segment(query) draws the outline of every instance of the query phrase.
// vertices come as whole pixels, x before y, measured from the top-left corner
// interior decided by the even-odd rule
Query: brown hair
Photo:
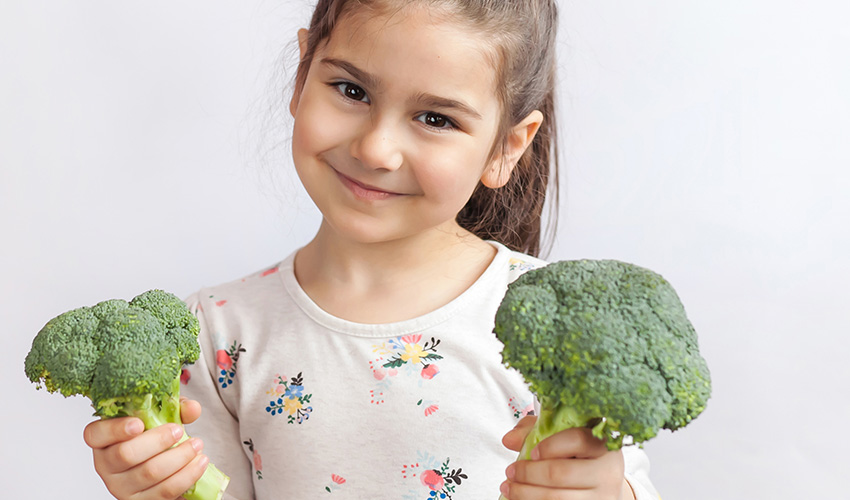
[[[451,9],[494,43],[496,57],[497,91],[502,110],[499,133],[491,151],[491,158],[505,150],[508,131],[534,110],[539,110],[545,118],[532,143],[519,160],[505,186],[495,189],[479,184],[457,218],[459,225],[482,238],[498,241],[512,249],[537,256],[541,251],[543,209],[549,190],[552,197],[549,237],[556,223],[558,194],[558,162],[555,112],[555,42],[558,20],[555,0],[418,0],[433,5]],[[302,88],[317,47],[330,37],[336,24],[348,13],[359,7],[374,9],[392,7],[399,10],[413,2],[385,0],[319,0],[312,16],[304,55],[299,63],[296,79],[296,93]]]

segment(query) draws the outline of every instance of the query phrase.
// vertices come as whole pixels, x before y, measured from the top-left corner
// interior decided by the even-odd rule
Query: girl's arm
[[[246,453],[247,447],[243,444],[235,400],[231,398],[225,402],[218,381],[220,369],[216,363],[216,351],[203,309],[199,304],[199,299],[196,294],[187,300],[187,305],[198,317],[201,331],[199,337],[201,352],[198,360],[193,365],[185,367],[181,394],[199,402],[204,411],[203,416],[186,428],[189,435],[201,437],[204,441],[204,452],[222,473],[230,476],[230,482],[225,492],[224,500],[250,500],[254,498],[253,475],[252,464]],[[237,387],[229,387],[227,391],[233,391]],[[211,307],[211,303],[204,306]]]

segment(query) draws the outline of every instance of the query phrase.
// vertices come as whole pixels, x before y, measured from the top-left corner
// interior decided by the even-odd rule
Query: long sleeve
[[[650,463],[647,455],[642,449],[636,446],[627,446],[622,449],[625,463],[625,477],[634,491],[636,500],[659,500],[660,496],[654,487],[649,477]]]
[[[216,350],[213,344],[211,332],[207,328],[202,308],[196,295],[187,299],[187,305],[199,318],[201,329],[199,339],[201,347],[201,354],[197,362],[185,368],[183,378],[185,384],[180,393],[191,399],[198,401],[202,407],[202,415],[197,421],[187,426],[188,435],[202,439],[204,446],[203,452],[217,468],[230,477],[231,481],[224,496],[224,500],[254,500],[251,462],[244,452],[240,432],[239,422],[235,410],[235,402],[223,399],[217,381],[220,370],[216,363]]]

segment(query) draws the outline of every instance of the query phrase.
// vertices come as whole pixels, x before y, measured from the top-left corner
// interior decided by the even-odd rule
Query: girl
[[[501,365],[500,346],[492,333],[494,313],[507,285],[522,272],[545,264],[533,256],[540,250],[540,219],[554,153],[554,44],[557,15],[553,0],[446,0],[414,1],[320,0],[308,29],[297,33],[301,56],[290,110],[294,118],[293,157],[298,176],[324,217],[314,239],[285,260],[240,280],[200,291],[187,301],[201,320],[202,358],[184,372],[184,417],[198,437],[170,450],[182,430],[166,426],[143,433],[135,418],[92,422],[84,432],[94,452],[95,468],[118,499],[175,499],[198,479],[210,457],[232,480],[226,495],[238,499],[314,498],[329,492],[348,498],[491,499],[500,491],[508,498],[639,499],[656,497],[645,475],[647,464],[641,451],[610,452],[584,429],[567,430],[541,443],[530,460],[511,464],[532,421],[532,398],[519,374]]]

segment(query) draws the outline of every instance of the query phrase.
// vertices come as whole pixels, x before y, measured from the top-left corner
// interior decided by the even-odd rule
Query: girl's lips
[[[338,171],[334,170],[341,181],[352,193],[357,198],[371,201],[376,200],[382,200],[397,196],[400,196],[400,193],[388,192],[375,187],[363,184],[351,178],[346,176]]]

